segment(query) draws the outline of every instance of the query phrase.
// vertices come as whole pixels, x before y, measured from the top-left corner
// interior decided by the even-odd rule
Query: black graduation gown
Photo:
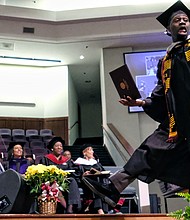
[[[169,130],[169,125],[168,116],[164,92],[164,89],[161,78],[161,60],[158,66],[158,83],[156,87],[153,91],[151,97],[145,99],[146,105],[144,108],[145,112],[153,119],[160,123],[158,127],[136,150],[124,167],[125,171],[130,174],[147,183],[149,183],[157,179],[170,183],[184,187],[189,188],[190,186],[190,148],[189,148],[185,137],[183,128],[184,122],[184,116],[188,125],[189,123],[190,111],[181,112],[186,106],[190,107],[190,98],[186,99],[190,96],[189,84],[190,86],[190,68],[189,62],[186,61],[184,54],[184,47],[183,50],[179,50],[175,51],[175,55],[172,64],[172,74],[176,76],[171,78],[171,86],[175,101],[177,120],[178,132],[180,135],[176,143],[169,143],[167,142]],[[190,134],[190,126],[187,128],[186,132]],[[185,98],[180,98],[184,95]],[[180,84],[178,83],[180,79]]]
[[[93,194],[91,190],[81,181],[81,187],[83,190],[84,196],[84,200],[88,200],[92,199],[93,201],[89,208],[90,213],[94,213],[96,214],[98,209],[104,209],[102,210],[106,213],[108,213],[108,207],[107,203],[104,202],[100,197],[95,194]],[[105,170],[101,163],[99,162],[97,162],[97,163],[93,165],[81,164],[80,163],[81,175],[81,179],[84,173],[84,172],[89,171],[93,168],[99,171],[103,171]],[[99,182],[106,184],[108,183],[108,178],[106,177],[97,177],[96,175],[92,175],[88,177],[91,178]]]
[[[68,205],[77,205],[79,210],[81,207],[81,202],[80,193],[77,182],[74,177],[69,177],[69,188],[68,197],[67,201]],[[73,164],[71,160],[69,160],[66,162],[62,164],[58,164],[49,159],[45,156],[41,159],[40,163],[46,165],[46,166],[53,165],[57,166],[60,169],[65,170],[69,170],[73,168],[72,165]]]

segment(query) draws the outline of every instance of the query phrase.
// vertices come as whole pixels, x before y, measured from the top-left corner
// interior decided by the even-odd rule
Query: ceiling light
[[[80,58],[81,60],[85,58],[84,57],[83,55],[80,55]]]

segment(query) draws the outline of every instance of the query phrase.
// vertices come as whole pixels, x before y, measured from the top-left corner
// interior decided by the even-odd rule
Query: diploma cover
[[[131,74],[129,69],[127,65],[126,64],[114,70],[109,73],[116,88],[119,94],[120,98],[127,98],[127,96],[129,96],[133,99],[135,100],[136,99],[141,98],[141,96]]]

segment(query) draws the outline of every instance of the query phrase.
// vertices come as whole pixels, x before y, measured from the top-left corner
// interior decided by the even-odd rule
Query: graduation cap
[[[83,154],[83,151],[89,147],[93,147],[92,146],[91,144],[83,144],[80,148],[79,156],[81,157],[85,156]]]
[[[62,144],[63,147],[65,145],[65,141],[60,137],[53,137],[51,141],[49,143],[47,147],[50,151],[51,150],[55,144],[55,143],[59,142],[63,143]]]
[[[86,148],[92,147],[93,150],[94,145],[89,143],[90,144],[84,144],[80,147],[80,151],[79,155],[80,157],[84,157],[83,151],[84,152],[86,150],[88,149]],[[95,153],[93,154],[94,158],[94,159],[98,160],[99,159],[97,155]]]
[[[10,142],[9,145],[8,149],[7,150],[8,152],[12,150],[13,149],[15,145],[21,145],[23,149],[26,142],[16,141],[12,141],[14,142]]]
[[[178,1],[175,3],[164,12],[156,18],[166,29],[168,27],[169,23],[171,20],[172,15],[176,12],[180,11],[185,13],[189,18],[190,20],[190,10],[180,1]]]

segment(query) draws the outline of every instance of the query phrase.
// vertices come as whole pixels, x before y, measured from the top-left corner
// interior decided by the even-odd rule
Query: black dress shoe
[[[101,183],[98,182],[91,179],[87,177],[83,177],[82,179],[85,184],[96,194],[100,197],[108,204],[113,207],[115,207],[116,206],[118,201],[120,197],[120,193],[117,190],[112,183],[107,184]]]

